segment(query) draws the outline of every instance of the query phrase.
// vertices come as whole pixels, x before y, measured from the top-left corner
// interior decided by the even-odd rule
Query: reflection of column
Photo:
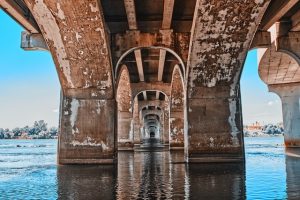
[[[245,190],[245,169],[243,164],[222,164],[214,165],[216,164],[198,165],[188,165],[187,169],[186,181],[186,186],[185,195],[192,198],[197,197],[197,199],[246,199]]]
[[[287,193],[288,199],[299,199],[300,195],[300,149],[298,148],[287,148],[286,151],[286,175]]]
[[[74,165],[65,166],[59,165],[57,171],[58,199],[95,199],[96,196],[98,200],[99,199],[115,199],[115,188],[116,182],[117,170],[116,166],[112,165],[106,165],[98,166],[94,165],[90,166]]]
[[[121,150],[129,150],[133,148],[133,136],[131,130],[132,116],[131,112],[125,111],[118,111],[118,149]]]
[[[280,96],[282,103],[283,122],[284,124],[284,135],[285,145],[288,147],[300,147],[300,110],[299,105],[300,89],[300,85],[298,84],[280,84],[276,85],[269,85],[269,91],[274,92]]]

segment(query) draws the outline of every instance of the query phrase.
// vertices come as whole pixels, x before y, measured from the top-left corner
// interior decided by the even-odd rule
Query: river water
[[[57,140],[0,140],[0,199],[64,199],[82,199],[86,200],[95,199],[175,199],[300,199],[300,150],[294,149],[286,151],[283,145],[283,137],[266,137],[264,138],[245,138],[246,150],[246,165],[232,164],[193,164],[187,165],[179,163],[183,157],[182,153],[158,152],[119,152],[118,166],[56,166],[56,158]]]

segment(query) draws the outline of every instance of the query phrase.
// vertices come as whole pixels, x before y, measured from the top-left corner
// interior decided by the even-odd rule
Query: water
[[[300,199],[300,150],[284,150],[282,137],[269,137],[267,138],[245,138],[246,150],[246,166],[235,164],[217,164],[187,165],[180,163],[183,157],[182,153],[156,152],[138,152],[134,153],[120,152],[118,166],[56,166],[56,156],[57,140],[0,140],[0,199],[82,199],[86,200],[93,199],[209,199]]]

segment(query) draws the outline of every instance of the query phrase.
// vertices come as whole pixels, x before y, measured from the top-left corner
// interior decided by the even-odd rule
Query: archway
[[[175,66],[172,77],[171,89],[170,106],[170,149],[183,149],[184,145],[184,95],[184,91],[183,78],[180,70],[178,66]]]
[[[155,135],[159,137],[161,143],[168,147],[169,143],[169,97],[161,91],[151,90],[145,90],[147,91],[142,91],[137,94],[134,99],[134,108],[133,112],[134,124],[134,140],[136,144],[142,144],[145,137],[149,137],[149,131],[150,125],[152,130],[155,128]],[[156,121],[155,119],[155,124],[148,124],[147,123],[149,119],[146,117],[150,115],[151,116],[157,116]]]
[[[268,85],[269,91],[276,93],[280,98],[282,102],[282,108],[284,131],[284,140],[286,147],[300,147],[300,104],[299,100],[300,96],[300,68],[298,60],[296,56],[292,53],[287,51],[278,51],[276,48],[276,43],[274,42],[264,53],[261,57],[259,64],[259,74],[262,80]]]
[[[118,150],[132,150],[133,148],[133,132],[132,117],[131,90],[129,73],[126,66],[124,65],[121,69],[120,75],[118,78],[117,87],[116,98],[118,110],[117,114],[117,118],[118,122],[117,125],[118,129],[117,133],[118,137]]]

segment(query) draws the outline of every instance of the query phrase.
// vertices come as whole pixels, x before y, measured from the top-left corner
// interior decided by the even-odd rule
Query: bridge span
[[[70,0],[66,1],[50,0],[0,0],[1,8],[23,26],[21,47],[25,50],[46,50],[50,52],[56,67],[62,90],[60,109],[58,159],[59,164],[107,164],[116,162],[118,150],[137,150],[148,137],[160,141],[164,149],[177,150],[184,150],[186,162],[244,162],[243,127],[240,88],[240,79],[247,52],[251,49],[259,48],[259,74],[271,91],[277,93],[282,101],[285,132],[285,143],[287,147],[300,147],[300,111],[299,106],[300,84],[300,0],[229,0],[225,1],[211,0],[145,0],[141,1],[129,0]]]

